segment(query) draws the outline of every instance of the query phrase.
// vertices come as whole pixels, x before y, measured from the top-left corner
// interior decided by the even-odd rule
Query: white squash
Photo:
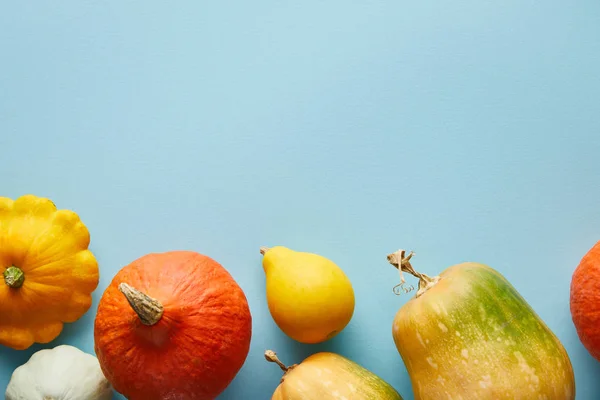
[[[6,400],[110,400],[112,396],[112,387],[103,374],[97,358],[74,347],[66,345],[60,345],[52,349],[41,350],[32,355],[30,359],[14,371],[6,391]]]

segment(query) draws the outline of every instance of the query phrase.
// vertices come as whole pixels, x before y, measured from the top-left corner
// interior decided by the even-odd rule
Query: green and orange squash
[[[330,400],[402,400],[401,396],[393,387],[378,376],[355,362],[338,354],[330,352],[321,352],[313,354],[300,363],[287,367],[279,360],[273,351],[268,350],[264,353],[267,361],[277,363],[284,373],[280,383],[272,395],[271,400],[305,400],[309,399]]]
[[[575,386],[573,370],[568,354],[559,340],[512,285],[497,271],[483,264],[471,262],[455,265],[432,277],[415,271],[410,262],[411,254],[407,255],[401,250],[388,256],[388,261],[402,272],[406,272],[420,279],[417,294],[399,309],[393,323],[393,338],[410,376],[415,399],[427,400],[450,399],[475,400],[569,400],[575,398]]]

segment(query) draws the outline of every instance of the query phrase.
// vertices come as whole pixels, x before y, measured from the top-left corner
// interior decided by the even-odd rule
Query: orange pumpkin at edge
[[[207,400],[216,398],[233,380],[246,360],[249,351],[252,329],[252,319],[245,294],[227,270],[214,260],[198,253],[187,251],[148,254],[136,260],[119,271],[103,294],[99,304],[94,327],[95,351],[104,374],[116,390],[131,400]]]
[[[597,360],[600,361],[600,241],[598,241],[586,254],[581,260],[574,272],[572,278],[570,292],[570,309],[573,322],[580,340],[589,353]]]

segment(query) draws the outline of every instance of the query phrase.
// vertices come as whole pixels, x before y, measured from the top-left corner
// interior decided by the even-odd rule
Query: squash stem
[[[10,266],[5,270],[3,274],[6,285],[12,288],[19,288],[23,285],[25,276],[23,271],[19,268],[14,266]]]
[[[267,247],[263,246],[261,247],[260,248],[260,252],[263,256],[268,250],[271,250]]]
[[[416,272],[409,261],[415,253],[411,251],[407,256],[405,250],[399,250],[394,253],[388,255],[387,258],[390,263],[399,270],[401,283],[394,287],[394,291],[397,295],[396,289],[399,288],[403,289],[407,293],[409,292],[414,288],[404,289],[405,280],[403,274],[405,272],[419,279],[419,286],[416,297],[420,296],[436,284],[440,280],[439,276],[431,277],[423,273]]]
[[[164,310],[163,306],[158,300],[154,299],[125,283],[120,283],[118,288],[124,295],[132,308],[138,316],[142,324],[149,326],[155,325],[162,317]]]
[[[290,368],[286,366],[279,360],[275,352],[271,350],[267,350],[264,355],[266,360],[270,362],[276,363],[281,369],[282,371],[287,372]]]

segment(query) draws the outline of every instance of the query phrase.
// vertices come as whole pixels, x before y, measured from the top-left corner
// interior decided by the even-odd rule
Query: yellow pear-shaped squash
[[[88,249],[90,238],[88,230],[75,212],[65,210],[58,210],[51,200],[30,195],[26,195],[14,200],[0,196],[0,292],[0,344],[19,350],[27,349],[34,343],[47,343],[55,339],[62,331],[63,323],[76,322],[90,307],[92,302],[91,293],[98,287],[99,273],[96,259]]]
[[[284,372],[281,382],[274,392],[271,400],[402,400],[401,396],[393,387],[378,376],[355,362],[340,355],[329,352],[319,352],[308,357],[299,364],[286,367],[277,357],[273,351],[269,350],[264,353],[267,361],[277,363]]]
[[[343,270],[329,259],[316,254],[295,251],[281,246],[260,249],[264,255],[263,266],[266,277],[266,293],[269,310],[275,322],[284,333],[295,340],[304,343],[320,343],[333,337],[345,328],[353,316],[355,300],[352,284]]]

